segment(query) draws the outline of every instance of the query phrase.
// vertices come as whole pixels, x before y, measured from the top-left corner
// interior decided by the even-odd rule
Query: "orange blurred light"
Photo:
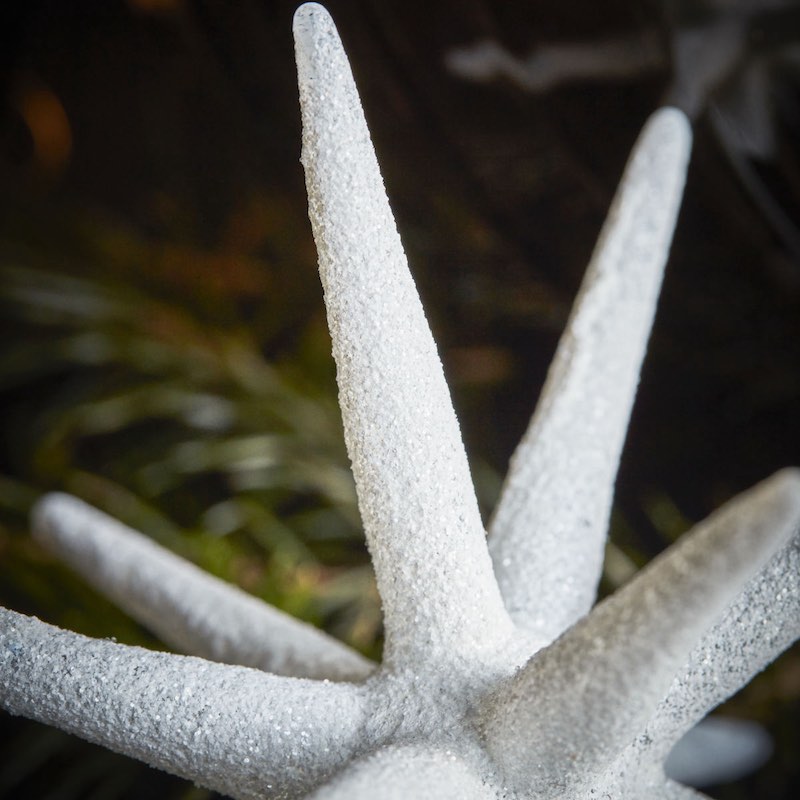
[[[18,109],[29,130],[33,142],[35,163],[46,172],[60,172],[69,160],[72,148],[72,132],[65,109],[56,94],[46,87],[38,83],[24,87],[19,98]]]

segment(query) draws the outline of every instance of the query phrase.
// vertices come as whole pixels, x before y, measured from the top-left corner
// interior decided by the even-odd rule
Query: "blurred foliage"
[[[0,357],[0,386],[5,394],[6,434],[3,456],[6,475],[0,478],[0,603],[86,634],[159,648],[151,636],[48,557],[27,536],[27,513],[41,490],[63,488],[150,535],[212,573],[336,635],[374,657],[379,653],[380,611],[371,571],[366,559],[332,380],[325,323],[315,314],[293,321],[281,299],[246,314],[235,308],[241,275],[258,274],[268,283],[270,266],[229,258],[210,282],[209,254],[148,244],[104,225],[99,243],[88,229],[78,247],[72,242],[71,260],[18,243],[0,242],[0,317],[7,345]],[[0,797],[13,797],[44,764],[68,764],[57,793],[41,797],[123,797],[135,768],[99,751],[84,757],[81,745],[53,731],[37,736],[30,724],[16,746],[20,754],[0,779]],[[295,325],[289,358],[282,357],[277,339]]]
[[[10,426],[6,457],[15,474],[26,480],[8,481],[2,501],[14,526],[39,488],[62,488],[81,496],[199,563],[202,567],[318,625],[322,624],[363,648],[375,647],[377,610],[353,603],[367,585],[354,490],[343,446],[340,419],[328,368],[315,376],[315,351],[326,346],[320,323],[310,318],[298,334],[291,365],[266,359],[273,338],[285,330],[272,319],[244,321],[231,311],[235,296],[197,282],[177,300],[162,269],[126,270],[119,256],[156,267],[174,256],[169,248],[151,248],[130,239],[95,263],[67,272],[50,272],[32,252],[3,253],[2,294],[4,324],[14,330],[14,341],[0,357],[0,381],[7,397],[7,416],[20,422]],[[21,584],[30,592],[36,579],[4,562],[3,587]],[[4,545],[13,557],[24,558],[28,544],[9,533]],[[197,264],[190,251],[182,256],[182,264]]]

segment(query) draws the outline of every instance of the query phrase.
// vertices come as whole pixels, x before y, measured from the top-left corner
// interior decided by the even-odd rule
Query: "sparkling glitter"
[[[79,636],[12,612],[0,609],[0,701],[9,711],[53,724],[242,800],[258,800],[264,793],[321,800],[420,797],[489,800],[685,799],[698,795],[665,778],[662,766],[675,741],[798,637],[800,630],[800,476],[787,469],[726,505],[614,595],[593,607],[617,465],[680,199],[691,135],[681,112],[664,108],[650,119],[631,158],[528,432],[514,458],[486,546],[460,435],[435,347],[405,260],[345,55],[327,11],[309,3],[295,14],[295,37],[304,132],[303,162],[337,369],[346,438],[385,613],[386,653],[380,668],[323,634],[218,581],[76,499],[56,494],[40,502],[33,522],[38,538],[169,643],[203,658],[176,656]]]

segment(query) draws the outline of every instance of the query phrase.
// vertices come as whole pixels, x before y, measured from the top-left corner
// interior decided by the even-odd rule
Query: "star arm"
[[[50,494],[39,502],[33,516],[33,532],[36,539],[66,562],[96,588],[172,647],[210,660],[238,664],[293,677],[363,680],[374,666],[350,648],[314,628],[287,615],[223,581],[208,574],[145,537],[76,498],[62,494]]]
[[[800,519],[800,470],[784,470],[732,500],[657,559],[621,590],[597,606],[590,615],[537,655],[507,685],[501,688],[488,708],[485,729],[488,748],[514,785],[526,785],[546,799],[554,786],[570,791],[570,776],[599,776],[646,727],[695,646],[758,571],[789,541]]]
[[[279,789],[290,795],[308,792],[354,757],[365,712],[363,690],[356,685],[278,677],[254,670],[91,639],[46,624],[33,618],[2,609],[0,613],[0,705],[10,712],[43,722],[240,800],[259,800]]]
[[[794,517],[795,536],[763,568],[749,583],[716,624],[704,635],[673,682],[646,729],[645,734],[630,746],[625,757],[633,761],[647,760],[661,765],[677,741],[712,710],[739,690],[800,637],[800,512]]]
[[[309,214],[316,243],[337,372],[346,443],[352,463],[362,518],[384,607],[386,638],[385,662],[429,660],[434,657],[459,659],[466,653],[494,648],[513,632],[496,585],[460,433],[436,348],[408,267],[386,194],[349,64],[329,14],[320,6],[309,2],[296,11],[294,29],[303,129],[303,162],[309,199]]]
[[[492,800],[498,795],[482,782],[479,774],[463,760],[449,751],[434,749],[430,747],[396,746],[380,750],[364,759],[353,764],[327,785],[315,792],[308,800],[407,800],[411,798],[435,798],[439,800]]]
[[[650,118],[633,150],[529,426],[514,455],[490,529],[489,547],[505,604],[514,621],[547,644],[592,608],[602,567],[608,520],[617,469],[683,190],[691,143],[691,130],[685,117],[678,109],[663,108]]]

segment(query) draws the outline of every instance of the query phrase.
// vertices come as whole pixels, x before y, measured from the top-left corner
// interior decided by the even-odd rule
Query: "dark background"
[[[324,487],[344,461],[335,414],[333,375],[299,162],[300,132],[290,28],[294,2],[242,2],[34,0],[4,3],[0,12],[0,265],[3,269],[2,443],[0,447],[0,602],[94,635],[156,644],[36,549],[25,535],[25,512],[40,490],[67,487],[188,553],[204,566],[378,654],[381,629],[351,500]],[[619,477],[611,539],[624,564],[641,565],[726,499],[800,457],[800,7],[795,3],[610,0],[333,2],[328,3],[351,59],[401,233],[442,355],[484,506],[489,508],[511,452],[527,421],[628,152],[647,115],[666,100],[683,103],[695,118],[696,141],[686,195]],[[3,717],[0,798],[203,797],[207,794],[43,728]],[[727,713],[761,720],[777,739],[770,765],[742,783],[711,792],[719,798],[790,798],[800,784],[800,655],[795,648],[733,701]],[[522,63],[534,49],[580,44],[597,64],[590,72],[531,89],[504,75],[478,82],[448,71],[446,54],[490,39]],[[256,478],[219,455],[218,444],[272,429],[283,433],[281,480]],[[195,424],[185,407],[192,392],[232,397],[232,425]],[[296,396],[312,398],[325,421],[319,436],[281,411]],[[216,507],[275,516],[205,534]],[[205,471],[176,457],[188,440],[215,454]],[[281,391],[256,389],[265,364],[281,375]],[[602,48],[631,51],[622,75]]]

